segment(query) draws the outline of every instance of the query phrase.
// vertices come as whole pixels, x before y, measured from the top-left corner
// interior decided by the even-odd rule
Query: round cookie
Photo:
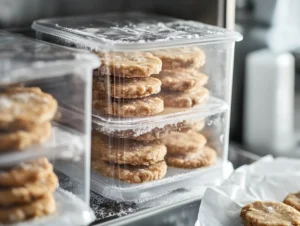
[[[285,199],[283,202],[288,205],[293,207],[297,210],[300,211],[300,192],[297,193],[289,194]]]
[[[12,132],[6,132],[0,133],[0,152],[14,150],[14,151],[18,150],[22,150],[31,146],[31,145],[36,144],[42,143],[49,139],[51,135],[52,129],[51,123],[49,122],[48,122],[43,124],[32,127],[29,131],[21,130],[16,131]]]
[[[216,161],[216,155],[217,157],[215,150],[212,149],[207,146],[206,146],[201,150],[196,151],[198,152],[192,153],[188,153],[184,155],[170,155],[168,154],[165,159],[169,167],[170,166],[180,168],[185,168],[189,169],[194,168],[199,168],[213,165]]]
[[[58,184],[58,179],[54,173],[51,173],[44,178],[39,178],[37,181],[29,182],[23,185],[24,186],[7,188],[0,189],[0,206],[9,206],[17,204],[21,204],[31,202],[39,198],[48,193],[52,193],[54,191]]]
[[[99,111],[107,115],[112,115],[120,117],[139,117],[148,116],[160,113],[164,110],[164,103],[162,99],[158,97],[145,97],[147,98],[135,99],[119,99],[121,100],[116,99],[111,101],[105,100],[94,100],[93,103],[93,107],[95,111]]]
[[[163,143],[166,145],[168,154],[184,154],[192,152],[196,152],[204,147],[207,141],[205,137],[199,133],[194,131],[190,131],[186,132],[173,132],[167,136],[163,138],[162,139]]]
[[[55,212],[56,208],[55,201],[51,193],[48,194],[46,194],[42,197],[32,202],[26,204],[15,206],[10,207],[0,208],[0,222],[3,223],[15,223],[29,219],[33,219],[32,218],[44,216],[52,213]]]
[[[92,161],[92,168],[96,171],[101,172],[104,176],[108,177],[112,177],[129,183],[142,183],[144,182],[157,180],[162,178],[166,175],[167,171],[167,166],[164,160],[148,166],[134,166],[126,165],[110,164],[106,162],[99,160],[94,160],[96,161]]]
[[[179,91],[183,92],[188,91],[196,87],[204,86],[207,82],[208,80],[208,76],[199,72],[198,70],[194,69],[178,69],[174,70],[165,70],[161,71],[159,75],[155,76],[157,78],[162,82],[162,89],[172,91]]]
[[[290,225],[296,226],[300,226],[300,212],[289,206],[283,203],[277,202],[267,202],[257,201],[243,207],[240,214],[241,217],[245,226],[292,226]]]
[[[161,89],[161,82],[159,79],[151,77],[141,78],[132,78],[128,79],[112,78],[106,75],[106,79],[102,77],[94,77],[93,82],[93,90],[101,93],[105,93],[109,96],[116,98],[140,98],[150,96],[150,95],[159,93]]]
[[[157,74],[161,71],[162,67],[162,62],[159,58],[154,56],[148,52],[108,52],[110,53],[95,52],[101,59],[101,66],[97,72],[93,75],[111,75],[121,77],[133,78],[136,77],[148,77],[153,74]]]
[[[139,165],[149,165],[163,160],[167,152],[165,145],[159,140],[147,142],[131,140],[126,139],[114,138],[103,135],[98,132],[93,131],[92,138],[92,158],[101,160],[120,164]]]
[[[205,55],[203,51],[200,48],[196,47],[182,47],[180,48],[162,49],[151,52],[156,56],[162,60],[162,69],[193,68],[198,68],[202,67],[205,63]]]
[[[30,130],[34,126],[45,123],[51,121],[54,117],[57,110],[58,105],[55,99],[51,95],[44,93],[38,88],[33,88],[19,87],[17,88],[11,88],[0,94],[0,129],[7,130],[17,130],[21,129]]]
[[[160,95],[163,98],[165,107],[186,108],[192,107],[197,104],[202,104],[206,103],[209,97],[209,92],[206,88],[202,87],[196,87],[196,88],[190,91],[186,92],[161,92]]]
[[[47,175],[53,171],[53,167],[51,163],[45,158],[40,158],[42,159],[38,159],[26,162],[19,165],[10,169],[4,170],[6,171],[0,170],[0,186],[7,187],[15,187],[22,186],[27,183],[31,181],[35,181],[41,178],[45,178]]]

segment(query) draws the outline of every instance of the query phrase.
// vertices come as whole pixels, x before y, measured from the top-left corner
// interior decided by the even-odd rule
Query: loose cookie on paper
[[[300,211],[300,192],[296,193],[293,193],[288,195],[283,202],[288,205],[294,207],[296,210]]]
[[[22,150],[29,147],[34,144],[38,144],[42,143],[46,141],[50,138],[52,130],[52,127],[50,122],[45,123],[40,125],[34,126],[29,130],[28,131],[24,130],[13,131],[13,132],[8,131],[2,132],[0,130],[0,152],[14,150]]]
[[[166,69],[185,68],[198,68],[202,67],[205,63],[205,56],[204,51],[197,47],[180,47],[182,48],[177,48],[165,49],[157,50],[152,52],[155,56],[159,57],[162,61],[162,69]]]
[[[40,158],[42,159],[31,160],[16,166],[10,169],[1,169],[0,172],[0,186],[7,187],[15,187],[22,186],[27,183],[33,181],[39,180],[40,178],[44,178],[48,175],[53,171],[53,167],[51,163],[45,158]]]
[[[192,107],[197,104],[203,104],[207,102],[209,97],[209,92],[206,88],[202,87],[197,87],[192,90],[187,92],[169,92],[165,91],[160,93],[160,96],[163,98],[165,107],[182,108],[187,108]]]
[[[162,89],[172,91],[180,91],[185,92],[190,90],[196,87],[200,87],[205,85],[206,84],[208,80],[208,78],[209,77],[195,69],[176,69],[174,70],[162,70],[160,74],[155,76],[157,78],[162,82]]]
[[[257,201],[253,203],[245,206],[244,206],[241,211],[240,215],[242,219],[245,226],[300,226],[300,212],[289,206],[283,203],[277,202],[267,202]]]
[[[203,149],[193,153],[187,153],[183,155],[168,154],[165,159],[168,165],[173,167],[190,169],[195,168],[206,167],[215,164],[217,155],[216,156],[216,151],[212,149],[207,146],[206,145]]]
[[[205,137],[199,133],[194,131],[190,131],[186,132],[173,132],[167,136],[163,138],[162,139],[163,143],[166,145],[168,154],[184,154],[192,152],[196,152],[204,147],[207,141]]]
[[[15,223],[19,222],[38,217],[41,217],[55,212],[56,211],[56,207],[54,198],[53,198],[52,194],[48,193],[49,194],[46,194],[42,197],[32,202],[20,205],[8,207],[4,207],[0,208],[0,222],[3,223]]]
[[[136,77],[148,77],[153,74],[157,74],[161,71],[162,67],[162,63],[159,58],[154,56],[148,52],[113,52],[107,53],[95,52],[101,59],[101,64],[102,62],[100,69],[93,75],[111,75],[121,77],[133,78]]]
[[[58,106],[56,101],[51,95],[44,93],[38,88],[32,88],[21,87],[17,88],[11,88],[0,94],[0,129],[7,130],[16,130],[21,129],[30,130],[34,126],[45,123],[51,121],[54,117]]]
[[[105,77],[94,77],[93,82],[93,91],[102,93],[106,93],[106,95],[116,98],[140,98],[150,96],[150,95],[159,93],[161,89],[161,82],[159,79],[151,77],[143,78],[132,78],[128,79],[124,78],[114,78],[107,76]]]
[[[105,176],[107,177],[111,177],[130,183],[140,183],[157,180],[162,178],[166,175],[167,171],[167,166],[164,160],[148,166],[136,166],[124,165],[112,164],[99,160],[94,160],[96,161],[92,161],[92,169],[101,173]]]
[[[44,178],[39,178],[39,179],[35,181],[31,181],[21,186],[14,187],[10,187],[4,188],[3,186],[0,190],[0,206],[11,206],[17,204],[22,204],[31,202],[39,198],[40,198],[46,194],[51,193],[54,191],[58,184],[58,179],[54,173],[51,173]]]
[[[124,99],[102,100],[95,100],[93,101],[93,105],[94,111],[103,113],[107,115],[110,115],[122,117],[140,117],[154,115],[159,113],[163,111],[164,109],[164,103],[162,99],[158,97],[145,97],[147,98],[133,99]]]
[[[121,164],[138,165],[150,165],[163,160],[167,152],[165,145],[159,140],[152,141],[148,142],[138,141],[126,139],[115,138],[100,134],[99,132],[93,131],[92,138],[92,159],[99,159],[105,161]]]

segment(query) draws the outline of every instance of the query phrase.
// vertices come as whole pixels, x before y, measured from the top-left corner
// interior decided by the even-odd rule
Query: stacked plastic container
[[[0,32],[0,189],[0,224],[27,225],[85,225],[93,221],[95,217],[89,206],[90,178],[90,122],[91,75],[94,67],[99,67],[100,63],[97,57],[85,51],[76,51],[50,44],[26,38],[22,36],[4,32]],[[76,106],[82,110],[78,113],[68,106]]]
[[[75,47],[89,49],[101,58],[101,67],[94,70],[93,82],[92,153],[92,189],[109,198],[117,200],[138,201],[153,198],[180,188],[190,188],[196,186],[204,186],[222,175],[227,162],[229,123],[233,58],[235,41],[241,40],[241,36],[235,32],[197,22],[137,13],[127,13],[123,14],[112,14],[84,17],[49,19],[36,21],[32,26],[37,32],[37,37],[44,40]]]

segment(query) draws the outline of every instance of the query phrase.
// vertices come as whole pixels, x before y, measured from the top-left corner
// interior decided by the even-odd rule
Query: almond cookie
[[[45,178],[47,175],[53,171],[53,167],[51,163],[45,158],[41,158],[41,159],[32,160],[21,164],[13,168],[4,170],[2,168],[0,171],[0,186],[7,187],[15,187],[22,186],[27,183],[31,181],[35,181],[41,178]]]
[[[164,109],[164,103],[162,99],[158,97],[145,97],[147,98],[133,99],[115,99],[111,101],[105,100],[94,100],[93,103],[93,107],[95,111],[99,111],[103,113],[108,115],[112,115],[122,117],[137,117],[148,116],[156,114],[162,112]]]
[[[21,129],[30,130],[31,127],[51,121],[54,117],[58,106],[56,101],[51,95],[44,93],[38,88],[32,88],[20,87],[18,88],[12,88],[7,90],[3,93],[0,93],[0,128],[6,130],[16,130]]]
[[[300,211],[300,192],[296,193],[290,194],[285,198],[284,203],[295,208],[296,210]]]
[[[283,203],[277,202],[267,202],[257,201],[253,203],[245,206],[244,206],[241,211],[240,215],[242,219],[245,226],[300,226],[300,212],[289,206]]]
[[[197,104],[203,104],[208,101],[209,96],[209,92],[206,88],[202,87],[198,87],[188,92],[161,92],[160,95],[163,98],[165,107],[186,108],[192,107]]]
[[[93,75],[111,75],[121,77],[133,78],[136,77],[148,77],[153,74],[157,74],[161,71],[162,67],[162,62],[159,58],[154,56],[148,52],[113,52],[107,53],[95,52],[101,59],[101,66],[98,71]]]
[[[0,132],[0,152],[4,151],[15,150],[22,150],[29,147],[34,144],[37,144],[42,143],[49,139],[51,135],[52,129],[51,123],[50,122],[32,127],[29,131],[21,130],[20,130],[13,132]]]
[[[182,92],[188,91],[196,87],[205,86],[203,85],[207,84],[208,78],[209,77],[204,74],[200,73],[198,70],[194,69],[178,69],[174,70],[162,70],[160,74],[155,76],[157,78],[162,82],[162,89],[166,90],[175,91],[184,91]]]
[[[167,171],[167,166],[164,160],[148,166],[136,166],[124,165],[112,164],[99,160],[95,160],[97,161],[92,161],[92,168],[96,171],[101,172],[104,176],[109,177],[113,177],[129,183],[141,183],[149,181],[157,180],[162,178],[166,175]]]
[[[48,193],[52,193],[54,191],[58,184],[58,179],[54,173],[51,173],[44,178],[40,178],[36,181],[29,182],[19,187],[12,187],[4,188],[0,189],[0,206],[5,206],[17,204],[21,204],[31,202],[39,198]]]
[[[199,133],[194,131],[190,131],[186,132],[173,132],[167,136],[163,138],[162,139],[163,143],[166,145],[168,154],[184,154],[192,152],[196,152],[204,147],[207,141],[205,137]]]
[[[93,82],[93,89],[101,93],[107,93],[107,95],[116,98],[140,98],[150,96],[150,95],[159,93],[161,89],[161,82],[159,79],[151,77],[143,78],[133,78],[129,79],[123,78],[124,79],[118,78],[112,78],[107,76],[106,78],[100,77],[94,77]]]
[[[205,55],[203,51],[200,48],[196,47],[180,47],[182,48],[177,48],[165,49],[157,50],[152,52],[153,54],[162,60],[163,66],[162,64],[162,69],[166,69],[185,68],[198,68],[202,67],[205,63]]]
[[[149,165],[163,160],[167,152],[165,145],[159,140],[147,142],[116,138],[106,136],[99,133],[100,132],[93,131],[92,136],[92,158],[101,160],[120,164],[139,165]]]
[[[199,150],[196,152],[187,153],[183,155],[174,155],[168,154],[165,159],[168,165],[171,166],[179,168],[187,168],[187,169],[204,167],[213,165],[216,161],[216,151],[207,146],[206,146],[201,150]]]
[[[0,208],[0,222],[3,223],[14,223],[38,217],[44,216],[55,212],[56,208],[55,201],[52,195],[53,194],[45,194],[44,196],[32,202],[16,206],[8,207],[4,207]]]

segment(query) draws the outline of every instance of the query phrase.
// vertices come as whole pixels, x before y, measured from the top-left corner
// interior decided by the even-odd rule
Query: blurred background
[[[172,16],[180,18],[195,20],[236,30],[243,34],[244,40],[238,43],[236,47],[232,98],[231,141],[259,155],[272,154],[300,156],[299,152],[300,128],[300,78],[299,74],[300,68],[300,49],[299,38],[300,23],[297,19],[300,12],[300,0],[184,0],[149,0],[145,1],[137,0],[51,0],[47,1],[33,0],[0,0],[0,29],[6,29],[34,37],[34,33],[30,28],[32,22],[37,19],[49,17],[92,14],[104,12],[129,11],[135,10]]]

